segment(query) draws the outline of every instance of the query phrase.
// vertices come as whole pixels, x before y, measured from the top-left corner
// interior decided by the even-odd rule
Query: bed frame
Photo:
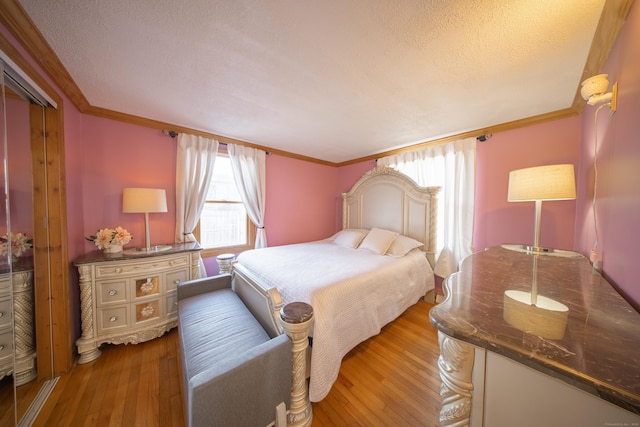
[[[342,228],[364,228],[369,229],[375,227],[390,230],[423,242],[423,250],[426,255],[433,268],[436,248],[437,230],[437,197],[440,187],[420,187],[411,179],[405,175],[391,168],[384,166],[379,166],[364,174],[348,193],[343,193],[343,219]]]
[[[421,187],[405,175],[385,166],[379,166],[364,174],[356,183],[348,193],[343,193],[343,228],[381,228],[397,232],[422,242],[424,251],[432,266],[436,247],[437,205],[437,197],[440,187]],[[278,317],[282,302],[279,292],[274,288],[266,289],[254,275],[243,266],[234,262],[232,266],[234,280],[234,289],[240,289],[242,285],[247,284],[259,291],[274,315],[274,319]],[[294,425],[309,425],[312,419],[311,406],[306,385],[303,380],[296,388],[299,399],[298,412],[305,414]],[[306,352],[306,363],[300,358],[293,360],[293,369],[300,378],[300,371],[307,373],[301,377],[309,377],[310,346]],[[279,333],[283,332],[281,324],[273,324]]]

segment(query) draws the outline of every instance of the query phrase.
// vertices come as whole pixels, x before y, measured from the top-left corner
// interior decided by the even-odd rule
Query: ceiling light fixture
[[[617,108],[617,82],[613,84],[612,92],[607,92],[609,86],[608,75],[606,74],[600,74],[584,80],[581,84],[582,87],[581,94],[584,100],[586,100],[589,105],[595,105],[604,102],[608,102],[610,107],[610,115],[614,114]]]

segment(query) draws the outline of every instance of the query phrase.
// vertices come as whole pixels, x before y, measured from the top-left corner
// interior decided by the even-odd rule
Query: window
[[[238,252],[251,248],[255,239],[254,227],[249,219],[236,187],[233,176],[229,156],[219,153],[216,159],[212,179],[205,203],[195,235],[203,248],[203,256],[212,256],[223,253],[232,252]]]

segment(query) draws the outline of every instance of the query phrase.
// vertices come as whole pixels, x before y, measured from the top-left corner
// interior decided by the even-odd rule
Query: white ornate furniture
[[[131,253],[127,251],[114,254],[93,253],[78,259],[74,262],[78,269],[81,301],[81,321],[82,335],[76,342],[80,356],[79,363],[87,363],[100,356],[99,346],[104,343],[120,344],[145,342],[160,336],[177,325],[177,308],[176,287],[179,282],[199,278],[200,248],[197,244],[176,244],[170,250],[154,253]]]
[[[355,228],[364,228],[368,229],[376,227],[397,232],[423,243],[423,249],[433,267],[437,240],[437,223],[438,201],[437,197],[440,187],[420,187],[409,177],[388,167],[380,166],[365,173],[348,192],[342,194],[343,203],[342,222],[342,229]]]
[[[387,167],[377,167],[364,174],[348,193],[343,194],[343,229],[370,229],[377,228],[397,233],[422,243],[423,251],[427,253],[427,258],[416,249],[397,256],[386,256],[386,248],[381,253],[361,249],[363,242],[339,249],[327,240],[275,247],[242,252],[233,266],[235,275],[264,289],[276,289],[285,303],[300,301],[308,303],[314,307],[313,348],[310,367],[310,401],[320,401],[326,396],[337,378],[341,361],[347,352],[366,339],[380,332],[381,327],[392,321],[434,287],[433,273],[427,260],[432,257],[436,245],[437,195],[439,187],[421,188],[407,176]],[[372,267],[376,262],[384,263],[374,272]],[[377,257],[376,261],[362,257]]]
[[[0,378],[15,372],[14,378],[16,385],[21,385],[37,378],[34,324],[33,277],[33,265],[31,257],[24,257],[13,263],[11,273],[8,271],[0,273]],[[11,292],[13,288],[13,302]]]
[[[640,316],[591,265],[585,257],[572,252],[562,251],[558,254],[533,254],[508,245],[473,254],[461,263],[460,271],[445,280],[445,300],[430,311],[431,322],[438,328],[441,353],[438,364],[442,381],[440,422],[442,426],[563,426],[640,425],[640,345]],[[513,291],[537,293],[538,302],[534,304],[512,300]]]

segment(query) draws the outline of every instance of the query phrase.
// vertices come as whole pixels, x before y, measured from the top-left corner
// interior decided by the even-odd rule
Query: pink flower
[[[99,229],[96,235],[90,236],[86,239],[94,242],[98,249],[104,249],[109,248],[113,245],[124,245],[130,242],[132,238],[131,234],[125,229],[119,226],[114,229],[110,228]]]

